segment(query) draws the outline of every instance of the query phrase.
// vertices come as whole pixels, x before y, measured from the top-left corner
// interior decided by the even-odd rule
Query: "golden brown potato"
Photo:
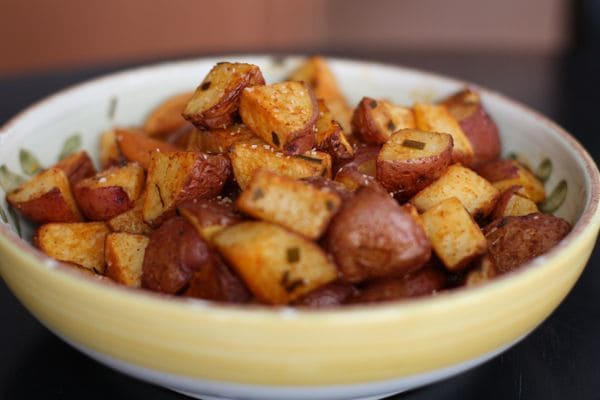
[[[431,245],[424,231],[411,215],[403,210],[387,193],[369,187],[359,188],[354,197],[346,201],[331,223],[326,238],[327,249],[331,252],[345,281],[355,283],[370,279],[401,276],[418,269],[428,260],[431,254]]]
[[[537,205],[530,199],[519,194],[522,190],[522,186],[512,186],[501,193],[491,215],[491,219],[497,219],[509,216],[517,216],[526,215],[539,212]]]
[[[458,198],[453,197],[445,200],[424,212],[421,216],[427,235],[431,241],[433,249],[446,268],[453,272],[464,269],[473,260],[484,253],[487,248],[486,240],[479,227]]]
[[[403,129],[393,134],[382,147],[377,157],[376,168],[377,179],[387,190],[403,200],[408,199],[441,176],[452,160],[452,151],[453,141],[450,135],[442,133],[426,132],[410,129]]]
[[[245,88],[266,84],[258,66],[250,64],[221,62],[215,65],[197,88],[193,96],[187,104],[183,112],[183,117],[201,129],[212,129],[225,128],[233,123],[240,107],[240,98]]]
[[[53,166],[56,168],[62,169],[66,174],[71,185],[76,185],[80,180],[96,175],[96,170],[91,159],[86,151],[79,151],[63,159]]]
[[[226,158],[220,155],[208,155],[198,152],[172,152],[168,153],[154,152],[151,157],[146,184],[146,194],[143,211],[144,220],[152,226],[159,224],[174,213],[177,206],[188,200],[196,198],[203,199],[216,197],[221,191],[230,174],[230,163]]]
[[[354,149],[347,139],[340,124],[334,118],[322,99],[318,99],[319,111],[319,115],[316,122],[315,142],[316,149],[328,153],[332,156],[335,163],[339,163],[340,161],[352,159],[354,156]]]
[[[506,217],[496,220],[484,227],[483,232],[487,240],[489,255],[499,274],[505,273],[513,270],[536,257],[547,252],[571,231],[571,225],[566,221],[555,216],[539,213],[522,216],[514,216]]]
[[[352,192],[348,191],[342,184],[338,182],[324,177],[319,176],[310,177],[301,179],[304,182],[308,183],[318,189],[326,192],[330,192],[335,194],[343,201],[344,201],[352,196]]]
[[[327,308],[339,306],[350,301],[358,292],[355,286],[349,283],[340,281],[336,281],[320,287],[310,292],[303,296],[294,303],[294,305],[315,308]]]
[[[157,152],[169,152],[178,151],[177,147],[171,144],[148,137],[143,131],[134,129],[116,129],[115,132],[117,145],[121,154],[129,161],[139,163],[147,171],[150,163],[151,154]]]
[[[100,135],[99,144],[99,156],[101,169],[105,169],[114,166],[120,165],[124,161],[124,157],[121,153],[117,144],[116,131],[113,129],[109,129],[111,130],[106,131]]]
[[[415,121],[412,110],[408,108],[393,104],[385,100],[377,100],[367,97],[363,97],[354,111],[352,119],[352,129],[353,133],[357,138],[365,143],[372,144],[384,144],[392,134],[398,130],[403,129],[411,129],[415,128]]]
[[[318,105],[312,89],[302,82],[283,82],[270,85],[249,87],[243,90],[240,103],[240,113],[243,123],[267,143],[287,154],[301,154],[313,148],[315,141],[314,127],[318,114]]]
[[[148,244],[149,240],[146,236],[126,233],[111,233],[106,237],[105,244],[105,254],[106,266],[105,275],[114,281],[130,287],[140,287],[141,283],[142,269],[145,251]]]
[[[37,231],[34,237],[34,245],[51,257],[57,260],[75,264],[82,267],[99,273],[103,273],[105,268],[105,259],[104,255],[105,239],[109,232],[108,227],[102,222],[90,222],[88,223],[49,223],[41,226]]]
[[[537,204],[541,203],[545,198],[545,192],[543,184],[529,171],[518,162],[514,160],[498,160],[492,162],[486,163],[478,168],[477,171],[480,175],[492,183],[499,191],[503,191],[513,186],[517,185],[521,187],[518,193],[530,199]]]
[[[340,167],[337,171],[335,177],[335,181],[343,185],[346,190],[350,191],[354,191],[363,186],[372,186],[384,189],[376,179],[376,162],[377,156],[380,150],[380,146],[359,146],[356,150],[354,159]]]
[[[146,224],[143,218],[143,208],[145,197],[145,193],[142,193],[132,208],[106,221],[110,229],[114,232],[120,232],[133,234],[148,235],[151,233],[152,229],[148,224]]]
[[[22,215],[31,220],[38,223],[59,222],[78,222],[84,220],[73,197],[67,175],[62,169],[56,168],[50,168],[36,175],[36,176],[13,191],[7,194],[6,198],[8,203],[18,210]]]
[[[144,123],[143,129],[148,135],[153,137],[164,138],[184,127],[188,122],[182,117],[182,113],[190,99],[192,98],[193,92],[186,92],[177,94],[170,97],[157,106],[149,115]]]
[[[186,288],[195,273],[205,268],[210,268],[212,257],[208,244],[202,239],[193,226],[182,217],[175,217],[166,221],[151,234],[144,256],[142,272],[142,287],[150,290],[170,294],[175,294]]]
[[[199,271],[195,272],[191,279],[187,288],[183,293],[184,296],[216,301],[239,303],[243,303],[249,301],[252,296],[240,278],[231,271],[218,255],[214,255],[211,259],[211,262],[204,265]]]
[[[471,144],[474,153],[472,162],[469,166],[476,167],[486,162],[497,160],[500,155],[500,140],[497,126],[485,110],[482,104],[479,94],[469,89],[465,89],[443,100],[441,103],[446,106],[451,115],[459,122],[461,128]]]
[[[185,148],[189,151],[199,151],[211,154],[222,154],[227,152],[232,145],[240,142],[259,141],[258,137],[247,127],[243,124],[235,124],[223,129],[214,129],[209,131],[195,130],[188,140]]]
[[[473,171],[458,164],[454,164],[447,168],[442,176],[437,180],[419,192],[410,201],[421,213],[452,197],[456,197],[476,220],[486,216],[492,211],[499,194],[498,190],[487,181]]]
[[[453,158],[454,162],[459,162],[465,165],[469,165],[473,162],[474,152],[472,145],[460,126],[459,122],[453,117],[444,105],[426,104],[416,103],[413,108],[415,118],[416,128],[420,130],[431,132],[437,132],[450,134],[453,138]]]
[[[240,188],[245,189],[256,172],[260,169],[264,169],[278,174],[287,176],[298,179],[315,176],[331,177],[332,163],[331,157],[329,154],[317,151],[311,151],[304,154],[292,155],[286,155],[277,151],[270,146],[257,141],[237,143],[230,148],[228,155],[231,161],[234,176]]]
[[[344,131],[349,134],[351,131],[351,126],[350,122],[352,114],[352,110],[349,106],[336,81],[335,77],[324,58],[319,56],[311,56],[286,80],[295,81],[304,81],[312,88],[317,98],[324,100],[328,108],[330,109],[334,119],[341,125]]]
[[[308,183],[284,176],[275,174],[265,170],[260,170],[255,173],[253,178],[236,202],[237,207],[247,214],[262,220],[278,224],[292,231],[300,234],[310,239],[316,239],[322,235],[331,219],[339,209],[341,202],[340,198],[333,192],[321,190]]]
[[[188,220],[192,224],[203,239],[212,244],[212,237],[218,232],[226,227],[237,223],[243,220],[242,216],[234,209],[232,201],[226,198],[208,199],[203,200],[197,198],[185,202],[177,207],[178,213]]]
[[[144,186],[145,175],[144,171],[140,165],[136,163],[130,163],[121,167],[114,167],[104,170],[92,177],[81,180],[73,187],[73,193],[79,207],[82,212],[89,220],[102,221],[110,219],[132,208],[135,202],[140,195]]]
[[[215,235],[214,242],[216,247],[223,256],[237,272],[255,297],[265,303],[272,304],[286,304],[292,302],[307,293],[336,279],[337,271],[324,252],[317,244],[274,224],[263,222],[243,222],[227,228]]]

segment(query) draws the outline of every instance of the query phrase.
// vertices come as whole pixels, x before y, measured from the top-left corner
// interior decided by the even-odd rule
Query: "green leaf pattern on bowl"
[[[19,153],[19,157],[21,168],[26,175],[32,176],[38,173],[42,170],[41,164],[39,162],[37,158],[33,153],[28,150],[24,149],[20,149]]]
[[[67,138],[64,143],[63,147],[58,157],[59,161],[69,156],[78,151],[81,147],[82,142],[81,135],[76,133]]]

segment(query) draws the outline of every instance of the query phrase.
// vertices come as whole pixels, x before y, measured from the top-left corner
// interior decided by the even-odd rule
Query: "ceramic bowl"
[[[516,152],[534,167],[548,157],[554,168],[546,187],[549,192],[563,180],[567,185],[566,199],[554,214],[573,222],[573,231],[550,252],[512,273],[475,288],[453,291],[417,300],[317,311],[282,308],[219,305],[197,300],[171,298],[138,290],[130,290],[76,273],[43,255],[30,244],[31,227],[10,212],[0,189],[0,270],[4,280],[19,300],[50,330],[86,354],[125,373],[194,396],[205,398],[280,399],[329,399],[376,398],[413,388],[457,373],[485,361],[519,341],[543,321],[567,295],[581,273],[596,242],[600,222],[598,170],[585,150],[564,130],[542,116],[498,94],[480,88],[484,104],[499,126],[503,142],[503,153]],[[236,56],[167,63],[117,73],[69,88],[33,105],[9,121],[0,132],[0,163],[13,172],[22,173],[18,155],[22,148],[35,155],[42,165],[53,165],[67,138],[80,137],[82,146],[96,156],[98,134],[113,125],[139,125],[150,110],[168,96],[195,87],[218,60],[241,60],[259,65],[269,83],[283,78],[302,61],[298,58],[274,59],[267,56]],[[464,82],[400,67],[331,58],[330,64],[351,104],[356,104],[362,96],[385,97],[400,103],[434,100],[466,86]]]

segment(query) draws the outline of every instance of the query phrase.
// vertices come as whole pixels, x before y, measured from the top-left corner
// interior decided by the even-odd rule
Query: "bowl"
[[[538,326],[567,295],[582,272],[596,242],[600,223],[598,170],[590,156],[567,132],[541,115],[496,93],[470,85],[480,90],[485,107],[496,121],[503,139],[503,155],[513,152],[534,166],[549,158],[554,168],[546,184],[547,191],[566,186],[566,198],[554,214],[571,221],[574,229],[555,248],[514,272],[477,287],[444,292],[426,298],[375,305],[360,305],[330,310],[304,310],[287,307],[233,306],[192,299],[174,298],[138,290],[132,290],[81,274],[45,256],[31,245],[32,228],[7,208],[4,191],[0,188],[0,272],[8,287],[29,311],[51,331],[90,357],[125,373],[195,397],[207,399],[233,398],[248,399],[339,399],[378,398],[433,382],[471,368],[509,348]],[[113,74],[68,88],[33,105],[9,121],[0,131],[0,163],[9,171],[21,173],[20,150],[27,150],[44,165],[53,165],[65,142],[76,143],[79,137],[82,146],[96,157],[98,134],[114,125],[139,125],[150,110],[168,96],[195,87],[216,61],[239,60],[259,65],[269,83],[283,78],[302,61],[302,57],[275,58],[267,56],[225,56],[159,64]],[[428,73],[394,66],[338,59],[328,60],[351,104],[356,104],[362,96],[385,97],[399,103],[435,100],[464,87],[466,83]]]

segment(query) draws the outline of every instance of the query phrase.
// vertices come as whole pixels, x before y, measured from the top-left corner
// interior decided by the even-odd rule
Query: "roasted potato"
[[[310,292],[303,296],[294,303],[295,305],[299,306],[315,308],[326,308],[338,306],[348,302],[355,296],[357,295],[358,291],[355,286],[349,283],[340,281],[336,281],[320,287]]]
[[[13,191],[7,194],[6,198],[8,203],[14,207],[23,215],[27,218],[37,223],[60,222],[78,222],[84,220],[73,197],[68,177],[64,170],[57,168],[50,168],[36,175],[36,176]]]
[[[195,227],[197,231],[204,240],[210,243],[212,242],[212,237],[218,232],[226,227],[237,223],[243,220],[242,216],[234,209],[232,201],[226,198],[208,199],[195,199],[187,201],[177,207],[178,213],[185,218]]]
[[[136,163],[130,163],[121,167],[112,167],[104,170],[92,177],[81,180],[73,187],[73,193],[80,209],[85,216],[90,220],[101,221],[110,219],[132,208],[135,202],[140,195],[144,186],[145,175],[144,171],[140,165]]]
[[[321,236],[327,227],[330,220],[340,207],[341,201],[338,195],[330,191],[321,190],[308,183],[284,176],[275,174],[265,170],[259,170],[255,175],[236,202],[238,209],[256,218],[269,222],[273,222],[310,239],[316,239]]]
[[[104,252],[106,236],[109,234],[109,230],[105,223],[101,222],[90,222],[88,223],[50,223],[42,225],[36,232],[34,238],[34,245],[51,257],[57,260],[74,264],[87,269],[92,270],[98,273],[103,273],[105,269],[105,259]]]
[[[522,190],[522,186],[512,186],[501,193],[491,215],[491,219],[497,219],[509,216],[517,216],[526,215],[539,212],[537,205],[530,199],[519,194]]]
[[[130,287],[140,287],[145,250],[148,244],[149,240],[146,236],[126,233],[111,233],[106,237],[105,244],[105,254],[106,266],[105,275],[114,281]]]
[[[432,182],[440,177],[451,162],[453,141],[450,135],[442,133],[426,132],[410,129],[403,129],[393,134],[383,146],[378,154],[376,164],[376,173],[377,179],[387,190],[403,200],[407,200]]]
[[[335,175],[335,181],[343,185],[346,190],[350,191],[354,191],[363,186],[371,186],[383,189],[380,183],[375,179],[376,175],[376,160],[380,150],[380,146],[359,146],[356,150],[354,159],[349,162],[342,165],[337,171]]]
[[[385,192],[368,187],[359,188],[353,197],[346,201],[331,223],[326,238],[326,246],[333,256],[345,282],[357,283],[369,279],[401,276],[419,269],[431,256],[431,245],[424,231],[411,215],[405,211]]]
[[[144,220],[153,227],[159,224],[165,219],[174,214],[176,207],[184,202],[195,198],[204,199],[216,197],[221,191],[230,174],[230,163],[226,158],[220,155],[208,155],[198,152],[173,152],[169,153],[153,152],[146,181],[146,193],[143,211]]]
[[[182,117],[182,113],[193,94],[191,91],[184,93],[180,93],[170,97],[164,101],[151,112],[144,123],[143,129],[148,135],[153,137],[164,138],[184,127],[188,122]]]
[[[522,216],[509,216],[494,221],[484,227],[483,232],[487,240],[490,259],[496,267],[499,275],[513,270],[536,257],[548,251],[570,232],[572,226],[566,221],[555,216],[539,213]]]
[[[117,142],[116,131],[113,129],[111,129],[106,131],[100,135],[99,144],[99,153],[100,165],[102,169],[105,169],[113,166],[117,166],[124,162],[125,160],[119,149]]]
[[[477,260],[476,265],[469,270],[464,280],[464,285],[468,287],[478,285],[488,281],[494,278],[498,273],[496,267],[489,256],[486,254]]]
[[[543,184],[528,170],[517,161],[513,160],[498,160],[492,162],[486,163],[477,169],[478,174],[479,174],[493,184],[499,191],[503,191],[511,187],[516,185],[521,187],[518,193],[530,199],[537,204],[541,203],[545,198],[545,192]]]
[[[56,165],[55,163],[54,168],[62,169],[65,173],[69,181],[72,186],[76,184],[81,180],[96,175],[96,170],[91,159],[86,151],[79,151],[61,160]]]
[[[177,146],[147,136],[143,131],[134,129],[116,129],[115,133],[117,145],[120,152],[128,161],[139,163],[147,171],[150,163],[151,154],[157,152],[173,152],[178,150]]]
[[[312,90],[304,82],[293,82],[289,81],[265,86],[249,87],[243,90],[240,103],[240,113],[243,123],[267,143],[287,154],[302,154],[313,148],[315,141],[315,123],[319,113],[317,101]]]
[[[243,124],[234,124],[227,128],[221,129],[214,129],[209,131],[195,130],[190,136],[185,148],[189,151],[199,151],[211,154],[222,154],[227,152],[232,145],[241,142],[246,142],[255,140],[258,144],[258,137],[247,127]]]
[[[340,161],[352,159],[354,156],[354,149],[347,139],[340,124],[334,118],[322,99],[318,99],[319,111],[319,115],[316,122],[315,140],[316,149],[328,153],[332,156],[335,163],[339,163]]]
[[[183,293],[184,296],[224,302],[243,303],[251,299],[251,294],[237,275],[233,273],[230,269],[221,259],[217,254],[211,258],[211,262],[204,265],[199,271],[195,272],[191,279],[187,288]]]
[[[320,176],[311,177],[300,179],[304,182],[308,183],[318,189],[325,192],[330,192],[336,194],[342,201],[346,200],[352,196],[352,192],[348,191],[342,184],[336,181]]]
[[[225,128],[234,123],[240,104],[240,98],[244,89],[258,85],[264,85],[265,81],[260,70],[256,65],[241,63],[232,63],[225,62],[215,65],[197,88],[182,114],[185,119],[202,129],[214,129]]]
[[[223,256],[237,272],[255,297],[268,304],[287,304],[318,287],[334,281],[337,277],[337,271],[324,252],[317,244],[274,224],[263,222],[244,222],[224,229],[214,237],[214,243],[216,247]]]
[[[148,235],[151,233],[152,229],[143,219],[143,207],[145,199],[145,193],[142,193],[132,208],[110,219],[106,222],[110,229],[114,232],[120,232],[133,234]]]
[[[413,113],[411,109],[393,104],[385,100],[378,100],[368,97],[363,97],[354,111],[352,119],[352,132],[358,139],[368,144],[384,144],[392,134],[401,129],[412,129],[416,127]]]

